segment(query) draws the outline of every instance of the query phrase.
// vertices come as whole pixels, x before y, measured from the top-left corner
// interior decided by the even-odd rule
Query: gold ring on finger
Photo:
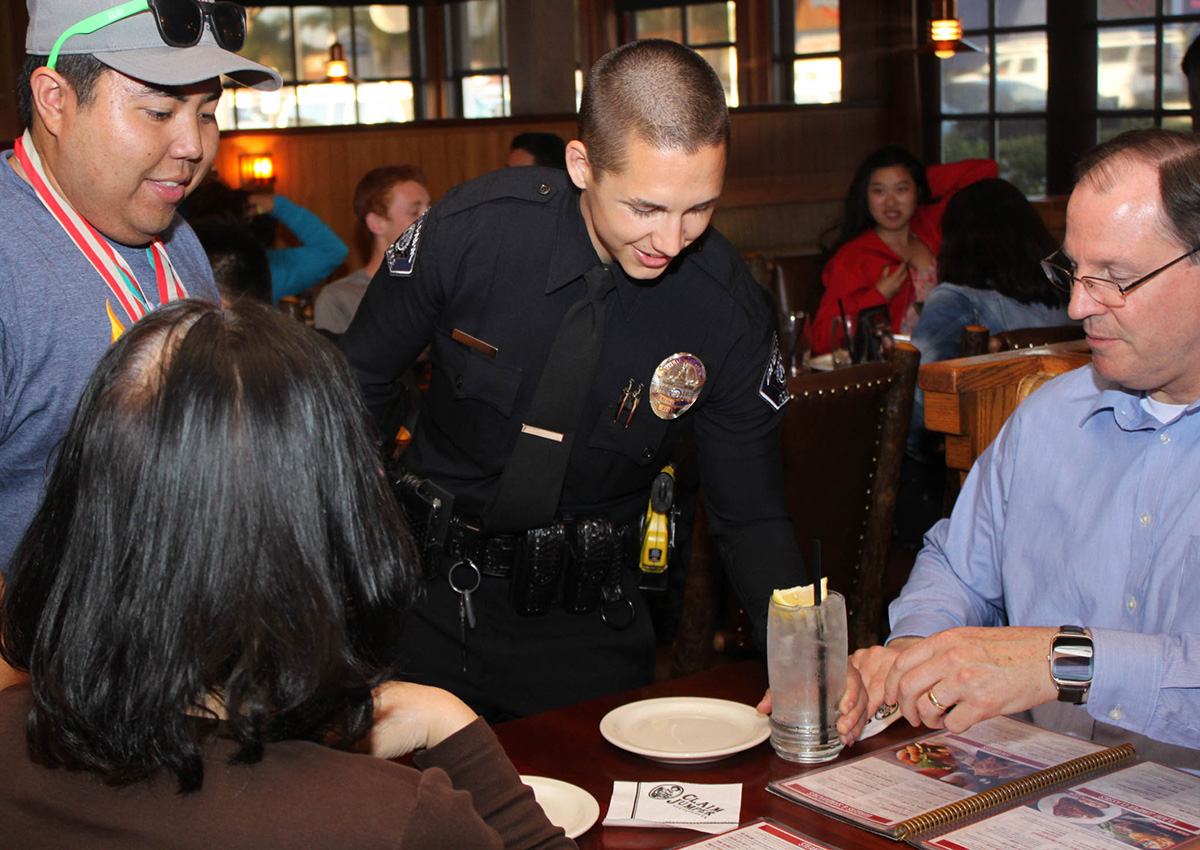
[[[927,693],[927,699],[937,710],[944,713],[948,711],[950,707],[944,705],[937,700],[931,688]]]

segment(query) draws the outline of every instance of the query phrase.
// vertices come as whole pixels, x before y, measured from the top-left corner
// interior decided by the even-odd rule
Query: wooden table
[[[765,661],[751,660],[498,725],[494,729],[519,772],[556,778],[586,789],[599,801],[603,821],[615,781],[655,781],[677,779],[708,783],[742,783],[741,823],[767,816],[835,847],[896,850],[895,842],[793,803],[766,791],[767,782],[804,772],[807,768],[776,757],[768,742],[717,762],[701,765],[674,765],[655,762],[621,750],[605,740],[598,731],[601,718],[613,708],[642,699],[669,696],[703,696],[756,704],[766,687]],[[619,848],[626,850],[668,848],[703,836],[692,830],[622,827],[605,827],[599,822],[577,840],[581,848]],[[842,752],[840,760],[895,744],[918,733],[902,719],[880,735]]]

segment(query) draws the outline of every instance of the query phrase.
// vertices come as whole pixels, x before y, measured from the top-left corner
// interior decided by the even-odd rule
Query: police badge
[[[760,396],[776,410],[781,409],[791,398],[787,385],[783,358],[778,343],[778,335],[774,334],[772,342],[771,355],[762,379],[759,392]]]
[[[387,250],[385,254],[385,262],[392,276],[410,276],[413,270],[418,246],[426,216],[430,211],[426,210],[413,224],[409,226]]]
[[[677,418],[694,404],[706,379],[706,370],[700,359],[691,354],[681,352],[666,358],[656,368],[651,382],[649,399],[652,410],[660,418],[666,420]]]

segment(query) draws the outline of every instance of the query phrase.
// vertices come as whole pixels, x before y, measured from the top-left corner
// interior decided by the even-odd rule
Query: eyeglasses
[[[1085,286],[1089,295],[1099,304],[1109,307],[1123,307],[1129,292],[1180,262],[1200,251],[1198,246],[1125,286],[1120,285],[1112,281],[1095,277],[1080,277],[1075,275],[1075,265],[1060,249],[1039,262],[1045,275],[1054,286],[1069,293],[1073,290],[1074,281],[1078,281]]]
[[[213,33],[217,44],[224,49],[236,52],[244,46],[246,35],[246,21],[244,8],[236,3],[224,1],[203,4],[197,0],[131,0],[93,15],[68,28],[56,41],[48,58],[47,67],[55,71],[58,56],[64,42],[71,36],[92,33],[119,21],[147,10],[152,10],[160,37],[168,46],[185,48],[197,45],[202,37],[206,20]]]

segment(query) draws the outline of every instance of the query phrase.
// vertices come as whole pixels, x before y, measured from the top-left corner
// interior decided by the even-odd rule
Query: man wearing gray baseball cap
[[[245,10],[235,3],[192,0],[133,0],[113,6],[111,0],[28,0],[27,58],[17,88],[25,132],[0,162],[0,576],[37,506],[54,447],[65,432],[85,382],[102,353],[123,330],[160,304],[183,296],[218,298],[203,249],[175,210],[208,172],[219,144],[215,105],[221,94],[221,75],[261,90],[277,90],[282,82],[277,72],[237,55],[247,35]]]

